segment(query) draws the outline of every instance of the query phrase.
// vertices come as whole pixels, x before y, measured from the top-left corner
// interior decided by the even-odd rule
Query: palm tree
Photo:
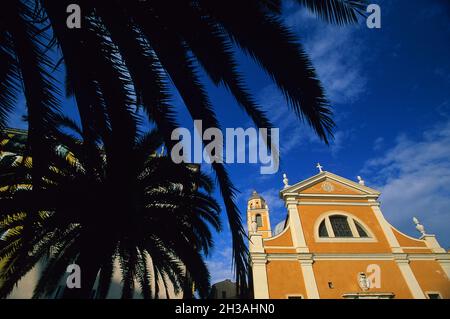
[[[125,155],[129,159],[123,165],[131,168],[134,176],[129,176],[127,184],[116,185],[108,171],[115,159],[108,158],[99,143],[89,162],[96,164],[93,170],[87,170],[87,161],[81,157],[83,141],[73,136],[76,131],[80,136],[83,131],[69,119],[59,116],[60,128],[54,130],[51,135],[45,137],[47,154],[49,161],[39,192],[33,191],[31,176],[32,165],[26,156],[0,162],[0,234],[4,234],[0,244],[0,258],[4,263],[0,273],[0,297],[6,297],[20,278],[33,268],[37,262],[42,262],[44,268],[34,291],[34,297],[47,296],[55,292],[66,270],[67,265],[73,262],[81,266],[83,275],[81,289],[66,290],[65,297],[89,298],[98,277],[97,298],[106,298],[117,262],[122,276],[122,298],[131,298],[137,281],[144,298],[157,297],[158,290],[166,289],[169,282],[177,292],[184,287],[188,276],[201,297],[206,297],[209,289],[209,273],[203,259],[212,246],[210,227],[220,231],[219,206],[211,196],[212,182],[198,167],[174,164],[168,156],[158,155],[156,151],[163,141],[156,131],[137,136],[131,152]],[[28,224],[30,230],[26,233],[27,220],[31,215],[34,221]],[[75,132],[67,134],[67,127],[73,128]],[[119,187],[119,191],[113,191],[112,187]],[[156,290],[152,292],[152,279]]]
[[[243,51],[260,65],[281,91],[297,117],[307,122],[326,144],[332,137],[333,123],[331,110],[320,82],[310,61],[291,30],[284,25],[281,16],[283,0],[229,0],[225,1],[191,0],[172,2],[168,1],[118,0],[105,1],[79,0],[12,0],[2,5],[0,20],[0,129],[14,108],[14,100],[22,90],[27,101],[30,133],[29,149],[34,161],[32,172],[34,191],[39,192],[48,160],[39,149],[52,121],[51,114],[59,105],[57,88],[51,70],[62,63],[66,72],[66,93],[75,97],[80,115],[84,142],[82,158],[90,159],[88,154],[95,151],[95,129],[104,137],[109,129],[119,138],[104,139],[105,152],[120,152],[127,149],[133,137],[133,133],[124,133],[129,125],[128,111],[136,107],[145,111],[149,120],[157,126],[167,146],[171,147],[170,133],[177,127],[175,110],[170,103],[170,82],[182,97],[185,106],[193,118],[202,120],[205,127],[220,127],[212,104],[199,73],[202,69],[216,85],[226,88],[258,127],[272,127],[270,119],[248,90],[235,56],[237,50]],[[223,165],[215,162],[213,166],[224,202],[233,239],[233,256],[238,286],[245,290],[247,283],[247,250],[239,211],[234,202],[236,191]],[[297,2],[331,23],[341,24],[357,22],[357,15],[363,13],[365,0],[297,0]],[[68,29],[66,25],[66,7],[73,2],[79,3],[83,14],[82,29]],[[50,53],[54,47],[58,48],[60,60],[56,64]],[[127,180],[126,170],[114,178]],[[93,170],[96,164],[87,162],[85,170]],[[111,165],[123,165],[120,161]]]

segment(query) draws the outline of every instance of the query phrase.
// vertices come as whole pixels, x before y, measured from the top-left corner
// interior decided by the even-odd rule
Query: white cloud
[[[295,31],[299,33],[301,42],[312,61],[323,84],[330,101],[334,107],[338,104],[350,103],[358,99],[365,90],[367,80],[363,73],[364,65],[362,61],[362,48],[355,34],[358,27],[339,27],[324,23],[302,7],[298,6],[298,11],[291,7],[293,13],[285,17],[286,23]],[[269,85],[260,92],[259,97],[260,102],[266,109],[271,116],[271,120],[280,130],[280,154],[282,158],[292,150],[301,146],[314,144],[319,147],[323,145],[312,129],[306,124],[300,124],[298,118],[290,110],[283,96],[274,85]],[[342,130],[335,133],[335,139],[331,144],[330,152],[334,156],[346,146],[344,142],[353,132]],[[340,109],[334,119],[338,122],[349,113]]]
[[[275,85],[269,85],[260,92],[258,97],[262,104],[271,116],[271,120],[275,127],[278,127],[280,131],[280,154],[281,158],[291,150],[299,146],[309,143],[320,143],[319,139],[311,128],[306,124],[302,123],[294,113],[290,111],[288,106],[284,98]]]
[[[438,105],[437,109],[438,114],[445,118],[450,119],[450,100],[447,100]],[[450,76],[449,77],[450,79]]]
[[[278,194],[279,194],[280,189],[272,188],[264,191],[260,193],[265,200],[269,208],[269,215],[271,226],[272,231],[274,231],[277,224],[283,221],[287,218],[287,209],[285,208],[283,200],[279,198]]]
[[[358,27],[354,26],[339,27],[335,25],[326,24],[318,18],[310,13],[301,6],[299,9],[286,17],[286,22],[293,30],[298,32],[301,36],[301,42],[312,61],[320,79],[325,87],[327,94],[332,104],[350,103],[358,99],[365,90],[367,80],[363,70],[364,68],[362,47],[356,34]]]
[[[330,144],[329,148],[323,143],[309,125],[302,123],[294,113],[289,111],[288,107],[284,98],[275,85],[269,85],[260,91],[258,98],[271,116],[271,120],[275,127],[279,128],[280,134],[280,140],[279,144],[280,150],[280,157],[282,158],[292,150],[306,145],[311,146],[322,147],[326,150],[330,151],[332,156],[336,156],[351,140],[355,129],[339,130],[334,133],[334,139]]]
[[[332,156],[336,156],[344,147],[349,141],[351,137],[352,130],[341,130],[334,133],[334,139],[330,146]]]
[[[226,279],[232,279],[234,278],[232,270],[232,263],[231,265],[232,257],[232,250],[229,244],[226,246],[222,247],[222,249],[216,251],[214,255],[211,259],[207,261],[207,265],[211,275],[211,284],[217,283]],[[231,239],[230,239],[228,243],[231,243]]]
[[[385,142],[383,137],[379,137],[375,139],[373,147],[373,150],[378,151],[382,149],[384,145],[384,141]]]
[[[447,248],[450,244],[450,138],[450,121],[436,126],[429,130],[425,131],[419,139],[414,140],[405,135],[399,136],[395,142],[395,146],[379,157],[368,160],[362,172],[370,174],[374,186],[382,192],[381,200],[383,212],[392,223],[411,235],[416,235],[413,224],[411,220],[414,215],[425,225],[427,232],[437,234],[439,242]]]
[[[278,215],[281,213],[285,212],[285,209],[283,200],[279,198],[279,192],[281,189],[281,184],[279,189],[276,188],[272,188],[264,190],[259,193],[265,200],[269,208],[271,215],[275,214]]]
[[[255,187],[243,189],[237,196],[235,201],[245,201],[246,204],[247,201],[251,196],[254,190],[255,191],[264,198],[269,207],[270,211],[279,211],[285,208],[282,200],[278,197],[279,192],[282,188],[282,184],[280,179],[280,187],[276,188],[264,189],[257,185],[260,185],[259,181],[255,183],[250,181]]]

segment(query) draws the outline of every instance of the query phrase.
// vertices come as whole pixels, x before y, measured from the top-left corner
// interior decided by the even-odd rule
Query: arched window
[[[319,238],[370,238],[369,232],[365,229],[363,225],[350,216],[343,215],[339,214],[332,214],[327,216],[321,220],[317,230]]]
[[[359,237],[364,238],[365,238],[369,237],[367,233],[361,225],[356,221],[354,221],[355,225],[356,228],[359,235]]]
[[[346,216],[339,215],[329,216],[330,221],[335,237],[353,237],[353,235],[349,224]]]
[[[319,237],[329,237],[325,222],[325,220],[323,220],[320,225],[319,228]]]
[[[262,227],[263,223],[262,225],[262,216],[259,214],[257,214],[256,217],[256,222],[258,227]]]

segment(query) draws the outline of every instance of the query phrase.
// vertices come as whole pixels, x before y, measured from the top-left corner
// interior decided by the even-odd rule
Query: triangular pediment
[[[302,194],[306,195],[311,194],[323,195],[360,196],[365,196],[370,195],[378,197],[381,193],[371,188],[329,172],[324,171],[303,181],[287,187],[280,191],[280,195],[295,194]]]

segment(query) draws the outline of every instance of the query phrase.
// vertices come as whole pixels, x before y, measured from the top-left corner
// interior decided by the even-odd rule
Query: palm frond
[[[345,24],[358,23],[358,16],[364,16],[367,5],[367,1],[363,0],[297,0],[297,2],[309,9],[312,12],[327,22],[336,24],[341,25]]]
[[[294,111],[300,119],[305,119],[311,126],[322,140],[328,143],[332,135],[334,123],[331,117],[332,113],[323,88],[309,59],[294,35],[283,23],[279,17],[265,13],[255,1],[241,1],[233,0],[226,3],[200,0],[206,11],[223,26],[231,39],[245,52],[255,60],[270,76],[277,85]],[[278,50],[267,50],[267,42]],[[234,10],[234,7],[239,7],[239,10]],[[259,35],[264,34],[264,39]]]

